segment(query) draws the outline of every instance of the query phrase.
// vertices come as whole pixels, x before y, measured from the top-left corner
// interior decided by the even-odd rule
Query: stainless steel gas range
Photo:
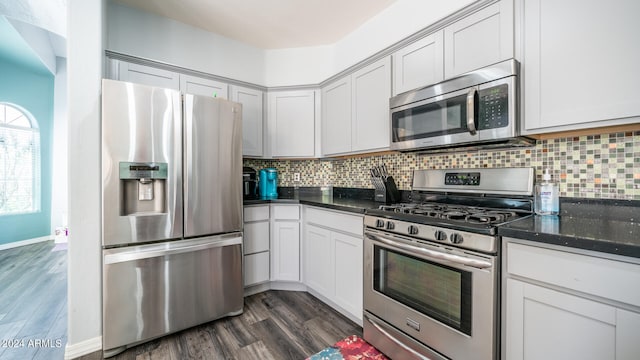
[[[500,239],[497,235],[497,226],[532,214],[533,208],[532,200],[534,176],[534,168],[485,168],[481,169],[415,170],[410,200],[405,203],[381,206],[365,213],[364,273],[364,339],[394,359],[471,359],[478,360],[499,358],[499,319]]]

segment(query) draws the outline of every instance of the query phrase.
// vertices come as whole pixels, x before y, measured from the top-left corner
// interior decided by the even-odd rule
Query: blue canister
[[[277,190],[277,170],[274,168],[266,168],[259,171],[259,193],[261,198],[277,198],[278,195]]]

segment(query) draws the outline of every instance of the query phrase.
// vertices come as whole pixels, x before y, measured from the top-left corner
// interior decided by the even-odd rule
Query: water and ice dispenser
[[[121,184],[120,189],[120,216],[133,215],[143,215],[157,213],[166,213],[166,201],[167,163],[149,162],[151,163],[129,162],[119,162],[119,176]]]

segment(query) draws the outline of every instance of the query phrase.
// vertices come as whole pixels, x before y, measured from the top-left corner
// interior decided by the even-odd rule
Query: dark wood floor
[[[255,359],[290,359],[301,360],[350,335],[362,335],[362,328],[335,311],[306,292],[276,291],[269,291],[245,298],[244,313],[238,316],[221,319],[216,321],[139,345],[113,357],[114,360],[145,359],[234,359],[250,360]],[[81,358],[83,360],[94,360],[101,359],[101,353],[97,352]]]
[[[49,241],[0,251],[0,359],[63,359],[67,336],[67,251],[52,251],[54,247],[53,241]]]

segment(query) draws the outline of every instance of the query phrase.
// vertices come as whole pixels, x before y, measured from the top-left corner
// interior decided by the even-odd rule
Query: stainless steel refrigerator
[[[105,357],[112,356],[130,346],[225,316],[240,314],[243,309],[242,241],[242,150],[241,105],[222,99],[185,94],[172,90],[105,79],[102,85],[102,192],[103,298],[103,348]]]

